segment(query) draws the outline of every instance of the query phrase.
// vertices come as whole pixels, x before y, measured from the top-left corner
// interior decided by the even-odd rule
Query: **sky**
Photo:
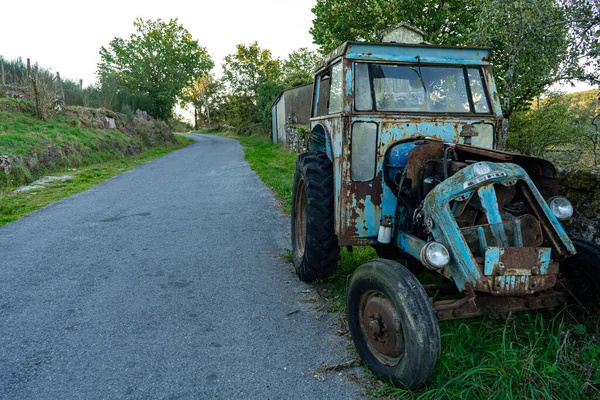
[[[209,53],[216,65],[215,72],[219,71],[223,57],[236,51],[236,44],[258,42],[260,46],[271,50],[274,57],[284,58],[291,52],[301,47],[316,48],[309,33],[313,17],[311,10],[317,0],[209,0],[144,0],[105,0],[90,3],[82,1],[62,0],[28,0],[25,10],[22,2],[3,0],[0,9],[0,55],[6,59],[29,58],[43,67],[60,73],[62,78],[83,79],[84,87],[95,82],[96,65],[100,61],[99,50],[101,46],[107,46],[114,37],[127,38],[134,31],[133,22],[136,18],[168,20],[175,17]]]
[[[138,17],[145,19],[165,19],[176,18],[211,55],[216,65],[215,71],[218,76],[223,57],[236,51],[235,44],[257,41],[262,48],[270,49],[274,57],[284,58],[291,52],[301,47],[315,48],[309,31],[314,17],[311,11],[317,0],[144,0],[104,0],[92,3],[69,0],[28,0],[25,10],[22,2],[3,0],[0,9],[0,55],[8,59],[29,58],[43,67],[59,72],[63,78],[83,79],[85,86],[94,84],[100,46],[107,46],[114,37],[127,38],[134,31],[133,22]],[[568,92],[590,89],[585,83],[574,86],[562,85],[555,87]]]

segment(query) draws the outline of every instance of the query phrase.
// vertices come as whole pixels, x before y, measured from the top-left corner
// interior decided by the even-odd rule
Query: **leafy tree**
[[[223,87],[222,82],[216,79],[213,74],[201,76],[195,79],[191,86],[184,88],[181,102],[182,106],[192,105],[194,109],[194,125],[195,129],[198,129],[198,116],[206,115],[207,127],[211,128],[211,111],[215,109],[219,103]]]
[[[306,48],[301,48],[290,53],[287,59],[283,61],[282,66],[283,84],[287,87],[293,87],[302,85],[312,83],[314,70],[320,57],[314,52],[310,51]]]
[[[281,67],[279,59],[273,59],[270,50],[262,48],[255,42],[249,45],[238,44],[236,52],[225,57],[223,67],[223,79],[230,90],[226,102],[228,121],[231,125],[238,127],[242,125],[264,123],[263,126],[267,126],[271,118],[269,113],[267,121],[264,109],[273,91],[273,87],[279,84],[281,76]]]
[[[253,123],[257,123],[257,112],[256,101],[253,97],[245,95],[228,95],[222,107],[222,112],[226,117],[226,122],[235,127],[239,127],[246,124]]]
[[[183,88],[191,84],[195,77],[208,73],[214,65],[209,55],[176,19],[172,19],[168,22],[137,19],[134,23],[137,32],[132,34],[129,39],[116,38],[111,41],[108,48],[102,47],[100,51],[101,61],[98,65],[99,75],[113,74],[121,87],[134,94],[148,96],[152,101],[150,109],[146,110],[152,115],[158,118],[166,119],[171,116],[172,111]]]
[[[575,115],[575,123],[579,124],[582,128],[581,140],[585,148],[591,150],[594,165],[600,165],[600,91],[594,90],[575,93],[568,95],[571,99],[573,112]]]
[[[231,93],[240,96],[249,96],[256,99],[260,83],[267,81],[274,81],[280,78],[280,65],[279,60],[273,59],[270,50],[260,48],[257,42],[248,45],[238,44],[236,53],[230,54],[224,58],[223,71],[223,78],[228,83]]]
[[[597,81],[598,71],[592,72],[586,71],[587,65],[593,62],[593,41],[583,37],[581,29],[597,31],[600,21],[592,8],[584,10],[578,2],[576,6],[569,3],[561,4],[553,0],[534,0],[522,1],[488,0],[483,7],[471,38],[473,44],[489,46],[494,49],[494,71],[497,78],[499,92],[502,99],[502,111],[503,115],[502,130],[497,142],[500,149],[505,147],[510,118],[516,110],[526,107],[532,99],[544,92],[547,87],[556,82],[575,79]]]
[[[508,138],[508,144],[510,148],[518,151],[523,154],[540,157],[544,156],[549,149],[561,146],[578,144],[584,129],[581,124],[576,123],[577,115],[573,109],[571,99],[567,95],[560,93],[550,93],[546,98],[536,101],[531,109],[515,112],[510,122],[510,134]]]
[[[463,44],[474,25],[479,7],[483,0],[460,1],[430,0],[363,0],[359,2],[352,0],[317,0],[317,4],[311,9],[314,15],[313,26],[310,30],[315,43],[321,46],[322,52],[328,53],[345,41],[362,40],[375,41],[379,33],[392,25],[401,22],[406,22],[427,32],[426,40],[434,43],[457,44]]]

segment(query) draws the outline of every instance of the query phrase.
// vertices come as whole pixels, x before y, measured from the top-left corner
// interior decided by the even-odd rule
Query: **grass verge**
[[[414,391],[397,388],[384,382],[376,382],[369,385],[376,388],[371,392],[372,397],[394,399],[571,399],[600,398],[600,322],[597,317],[583,316],[578,309],[566,308],[553,312],[539,312],[511,314],[504,321],[487,317],[467,320],[445,321],[441,322],[442,353],[436,373],[424,388]],[[238,137],[226,135],[238,139],[245,148],[246,159],[263,181],[273,189],[282,201],[282,207],[289,212],[291,208],[291,191],[296,157],[271,144],[268,137]],[[377,257],[372,248],[355,248],[352,253],[343,249],[337,271],[333,276],[319,283],[321,292],[331,301],[329,311],[339,311],[345,314],[346,281],[355,269],[368,260]],[[420,279],[431,279],[431,276],[421,276]],[[341,331],[346,329],[343,319]]]
[[[70,169],[59,170],[52,174],[54,176],[71,174],[75,177],[69,180],[51,183],[33,190],[19,193],[12,193],[17,187],[1,187],[0,192],[0,227],[23,217],[31,212],[71,195],[85,190],[116,175],[171,152],[193,143],[192,139],[176,135],[177,145],[169,147],[154,147],[134,156],[126,157],[122,156],[116,159],[90,165],[76,170]]]

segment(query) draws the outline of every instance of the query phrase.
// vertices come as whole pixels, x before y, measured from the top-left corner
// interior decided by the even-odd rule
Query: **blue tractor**
[[[424,384],[434,372],[440,355],[439,320],[558,307],[573,299],[592,308],[600,291],[600,249],[594,243],[570,238],[560,222],[571,219],[573,207],[567,199],[558,195],[557,169],[546,160],[495,150],[503,119],[491,67],[490,49],[434,46],[422,43],[381,43],[347,42],[329,55],[317,69],[314,80],[309,151],[299,156],[294,179],[292,221],[293,260],[297,274],[304,282],[324,278],[335,272],[341,246],[373,246],[380,257],[359,267],[348,282],[347,320],[357,351],[373,372],[398,385],[412,388]],[[440,284],[422,285],[414,274],[425,269],[443,275]],[[440,299],[439,295],[454,290],[456,295]]]

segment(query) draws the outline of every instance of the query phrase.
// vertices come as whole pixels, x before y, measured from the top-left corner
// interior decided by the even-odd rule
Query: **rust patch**
[[[498,317],[506,315],[510,312],[515,312],[559,307],[566,303],[569,297],[567,292],[557,291],[548,291],[550,292],[540,293],[535,296],[512,297],[478,296],[474,305],[468,301],[469,296],[456,300],[443,300],[434,302],[433,306],[439,320],[446,320],[479,317],[489,313],[493,316]]]
[[[504,161],[509,161],[513,159],[513,157],[511,154],[498,151],[490,150],[482,148],[465,145],[457,144],[456,149],[460,152],[469,154],[473,154],[486,157],[493,159]]]
[[[477,130],[473,125],[469,124],[465,125],[464,125],[460,133],[460,136],[463,137],[468,137],[479,136],[479,134]]]
[[[418,182],[421,166],[429,159],[442,157],[443,146],[442,142],[432,141],[427,141],[427,143],[412,150],[409,156],[407,168],[407,174],[406,176],[414,185]]]

